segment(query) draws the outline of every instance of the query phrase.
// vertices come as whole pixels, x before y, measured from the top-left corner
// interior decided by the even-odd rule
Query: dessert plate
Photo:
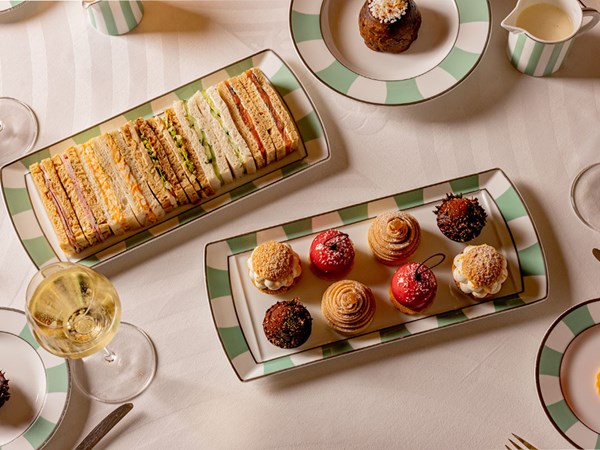
[[[249,233],[210,243],[205,247],[205,277],[213,320],[226,355],[239,378],[244,381],[287,370],[364,349],[531,304],[546,298],[548,285],[545,257],[536,229],[523,201],[513,185],[501,170],[496,169],[393,195]],[[372,219],[383,212],[397,209],[409,211],[420,222],[422,233],[421,244],[411,260],[421,262],[436,253],[446,254],[445,262],[433,269],[438,281],[438,292],[431,308],[423,315],[407,316],[394,309],[389,300],[388,287],[395,268],[382,265],[374,259],[367,244],[367,231]],[[488,221],[480,236],[469,243],[478,244],[487,243],[499,249],[507,259],[509,275],[500,292],[490,300],[479,302],[471,300],[456,288],[452,279],[452,259],[466,246],[446,239],[438,230],[433,209],[450,192],[467,194],[477,198],[488,214]],[[330,283],[316,277],[309,268],[309,248],[315,234],[333,227],[348,234],[354,243],[356,254],[353,270],[345,278],[360,281],[371,288],[376,298],[377,308],[373,323],[359,336],[348,338],[338,334],[327,326],[322,316],[320,306],[322,294]],[[300,255],[303,267],[302,277],[296,286],[285,295],[267,295],[253,287],[247,272],[246,262],[254,247],[269,240],[287,242]],[[312,333],[307,342],[295,349],[281,349],[271,345],[264,335],[262,325],[265,312],[274,302],[298,297],[312,315]]]
[[[0,409],[0,446],[3,450],[32,449],[41,448],[52,436],[62,420],[66,411],[70,396],[71,388],[70,371],[66,361],[47,352],[39,346],[31,334],[23,312],[8,308],[0,308],[0,352],[1,370],[6,373],[9,384],[10,399]]]
[[[93,267],[202,217],[270,186],[322,163],[330,157],[329,144],[319,115],[304,88],[291,70],[277,54],[270,50],[264,50],[198,79],[55,144],[30,154],[4,166],[0,172],[0,179],[5,202],[20,241],[33,262],[38,268],[47,263],[55,261],[74,261]],[[178,99],[186,100],[198,90],[206,88],[230,77],[238,75],[253,66],[259,66],[270,80],[287,105],[298,128],[301,139],[299,149],[283,159],[223,187],[213,196],[197,205],[182,207],[169,214],[160,223],[117,237],[112,237],[102,244],[84,251],[75,258],[67,257],[60,249],[53,229],[29,174],[29,165],[63,151],[70,146],[80,144],[104,132],[112,131],[128,121],[141,117],[147,118],[160,113]]]
[[[600,448],[600,355],[598,351],[600,347],[600,299],[594,299],[573,306],[557,318],[546,333],[541,343],[536,362],[536,382],[538,395],[547,416],[558,431],[572,444],[578,448]]]
[[[358,22],[359,12],[365,0],[292,0],[290,8],[290,28],[293,42],[300,57],[311,72],[326,85],[343,95],[363,102],[388,105],[404,105],[422,102],[436,97],[452,89],[467,77],[478,64],[487,46],[491,31],[490,7],[487,0],[419,0],[418,6],[422,16],[422,22],[418,37],[407,51],[399,54],[382,53],[371,50],[365,45],[359,33]]]

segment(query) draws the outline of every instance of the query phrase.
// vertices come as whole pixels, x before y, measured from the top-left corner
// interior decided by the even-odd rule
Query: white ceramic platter
[[[275,373],[438,329],[530,304],[547,298],[546,263],[534,224],[520,196],[502,171],[495,169],[448,181],[283,224],[208,244],[205,250],[205,276],[213,319],[226,354],[239,378],[244,381]],[[446,261],[433,269],[438,283],[438,291],[432,306],[422,315],[407,316],[394,309],[389,300],[388,288],[394,269],[376,262],[367,244],[367,231],[373,218],[382,212],[399,209],[408,211],[420,222],[422,233],[421,244],[411,260],[421,262],[436,253],[446,254]],[[436,225],[434,209],[447,193],[460,193],[477,198],[488,214],[488,221],[480,236],[469,243],[476,244],[487,243],[499,249],[508,261],[509,277],[496,296],[482,302],[473,301],[455,287],[451,274],[452,258],[462,251],[465,245],[451,241],[442,235]],[[333,227],[348,234],[354,243],[356,256],[353,268],[346,278],[360,281],[372,289],[377,303],[374,321],[361,335],[350,338],[339,335],[327,326],[322,316],[320,305],[322,294],[330,283],[316,277],[309,268],[309,247],[317,233]],[[287,242],[300,255],[303,267],[302,279],[285,295],[271,295],[260,292],[253,286],[248,276],[246,262],[254,247],[269,240]],[[264,336],[262,325],[265,312],[276,301],[292,299],[297,296],[313,316],[312,333],[307,342],[295,349],[281,349],[270,344]]]
[[[305,90],[289,67],[272,50],[264,50],[200,78],[155,99],[147,102],[55,144],[35,152],[6,165],[1,169],[0,174],[4,199],[18,237],[36,267],[55,261],[75,261],[92,267],[109,260],[142,244],[148,243],[164,234],[175,230],[223,207],[235,203],[289,177],[303,172],[330,158],[329,144],[320,118]],[[253,66],[260,67],[282,97],[296,123],[301,139],[300,148],[282,160],[275,162],[220,189],[216,194],[197,205],[178,208],[169,214],[158,224],[119,236],[113,236],[103,243],[87,249],[76,257],[67,257],[60,249],[53,229],[29,173],[29,165],[63,151],[70,146],[83,143],[104,132],[112,131],[128,121],[141,117],[147,118],[160,113],[178,99],[186,100],[198,90],[205,89],[227,78],[238,75]]]
[[[326,85],[338,92],[354,99],[370,103],[389,105],[404,105],[422,102],[436,97],[450,90],[466,78],[478,64],[486,48],[491,32],[490,8],[487,0],[418,0],[418,6],[422,16],[422,22],[418,37],[406,52],[394,54],[373,51],[365,45],[359,33],[358,16],[364,0],[292,0],[290,8],[290,28],[293,42],[300,57],[311,72]]]
[[[65,414],[71,393],[71,382],[69,368],[66,361],[47,352],[37,343],[31,334],[23,312],[7,308],[0,308],[0,370],[4,371],[9,383],[10,398],[0,409],[0,449],[5,450],[39,449],[51,438]]]
[[[579,448],[591,448],[600,449],[600,394],[598,385],[600,372],[600,299],[593,299],[574,306],[559,316],[546,333],[541,343],[536,362],[536,380],[539,397],[545,412],[554,426],[570,443]]]

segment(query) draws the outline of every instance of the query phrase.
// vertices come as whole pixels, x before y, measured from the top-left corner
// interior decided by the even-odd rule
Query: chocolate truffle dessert
[[[359,31],[366,45],[371,49],[380,52],[398,53],[406,51],[417,37],[421,22],[421,15],[413,0],[366,0],[359,14]]]
[[[297,298],[287,301],[280,301],[271,306],[266,312],[263,322],[263,328],[266,338],[275,346],[286,349],[294,348],[303,344],[310,336],[312,329],[312,318],[309,312]]]
[[[5,378],[5,373],[1,371],[0,372],[0,408],[10,399],[10,395],[8,382],[9,380]]]
[[[457,242],[466,242],[478,237],[486,223],[486,213],[479,203],[477,198],[465,198],[460,194],[456,195],[448,193],[446,197],[434,212],[437,216],[437,224],[441,232],[450,239]]]

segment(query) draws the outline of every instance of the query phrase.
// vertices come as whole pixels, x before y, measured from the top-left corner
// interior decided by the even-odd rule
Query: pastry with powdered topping
[[[368,244],[377,260],[387,265],[399,265],[407,260],[410,256],[414,254],[420,244],[421,232],[420,226],[416,218],[409,214],[401,211],[393,211],[381,214],[374,219],[369,228],[368,233]]]
[[[497,294],[508,277],[507,262],[504,256],[493,247],[487,244],[468,246],[459,254],[454,258],[452,269],[453,278],[457,287],[464,293],[478,300],[481,300]]]
[[[417,38],[422,18],[414,0],[366,0],[360,11],[358,21],[360,34],[366,45],[371,49],[380,52],[398,53],[406,51]]]
[[[273,241],[269,241],[256,247],[247,261],[248,272],[252,282],[260,291],[269,294],[283,294],[293,288],[300,278],[302,273],[301,261],[297,253],[293,250],[289,244]]]
[[[312,318],[309,312],[303,304],[297,298],[287,301],[280,301],[271,306],[266,312],[263,322],[263,328],[266,338],[275,346],[286,349],[298,347],[307,341],[312,331]]]
[[[487,215],[477,198],[466,198],[461,195],[447,194],[446,197],[438,207],[434,211],[437,217],[436,222],[441,232],[450,239],[457,242],[466,242],[478,237],[486,223]]]
[[[312,241],[309,254],[311,265],[311,269],[318,277],[329,280],[342,278],[349,273],[353,266],[355,255],[354,247],[349,235],[334,229],[330,229],[319,233]]]
[[[403,313],[411,315],[423,313],[433,302],[437,292],[437,281],[435,275],[431,269],[422,263],[410,262],[399,267],[393,275],[389,291],[390,295],[390,299],[394,307]]]
[[[327,288],[322,297],[321,308],[323,316],[330,327],[341,334],[349,336],[358,334],[365,330],[372,322],[375,314],[376,304],[374,295],[369,287],[359,282],[351,280],[341,280],[332,284]]]

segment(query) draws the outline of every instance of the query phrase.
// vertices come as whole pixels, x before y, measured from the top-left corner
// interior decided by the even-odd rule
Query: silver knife
[[[95,427],[74,450],[90,450],[122,419],[126,416],[133,407],[133,403],[127,403],[120,406],[114,410]]]

